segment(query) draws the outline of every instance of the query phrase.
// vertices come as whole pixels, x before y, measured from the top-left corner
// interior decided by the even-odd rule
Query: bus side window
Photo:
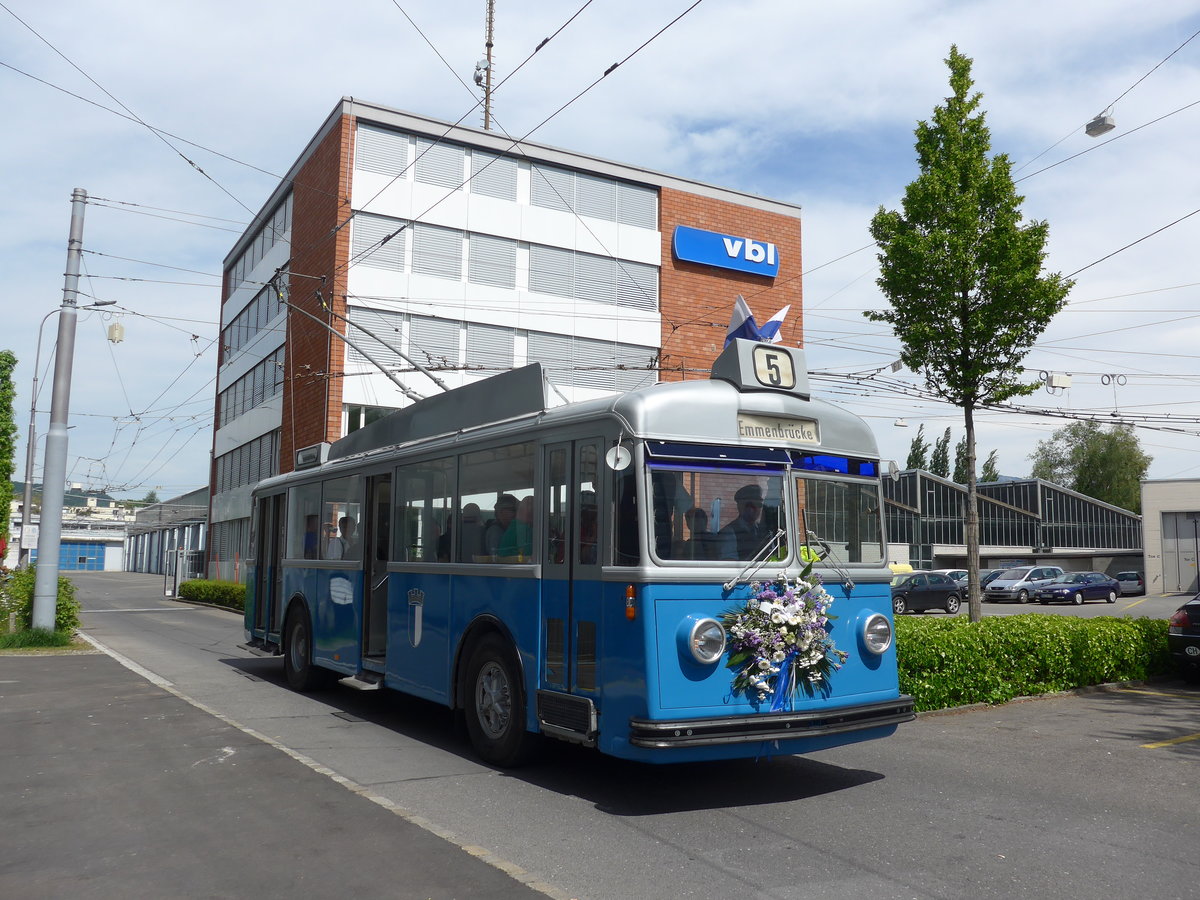
[[[323,483],[321,520],[325,531],[320,541],[321,558],[337,560],[357,560],[361,558],[359,527],[362,516],[360,499],[362,490],[361,476],[356,475],[327,480]]]
[[[474,504],[480,511],[482,547],[463,545],[461,561],[483,563],[530,563],[535,557],[534,529],[537,517],[537,495],[534,489],[535,458],[534,444],[528,442],[497,447],[465,454],[459,460],[459,497],[464,506]]]
[[[615,483],[614,488],[615,508],[613,516],[616,548],[615,563],[621,566],[637,566],[640,560],[640,550],[636,482],[631,468],[615,473]]]
[[[320,523],[321,485],[317,483],[294,486],[289,490],[288,507],[289,511],[287,545],[287,556],[294,559],[317,559],[320,555],[322,537]]]
[[[447,457],[402,466],[397,469],[395,502],[397,510],[397,524],[393,559],[406,562],[428,562],[447,561],[452,538],[448,531],[454,529],[450,514],[453,509],[455,458]]]

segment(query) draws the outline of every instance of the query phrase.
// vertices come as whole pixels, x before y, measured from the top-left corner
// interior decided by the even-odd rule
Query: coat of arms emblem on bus
[[[423,608],[425,596],[424,591],[418,588],[408,590],[408,627],[410,644],[415,648],[420,644],[422,636]]]

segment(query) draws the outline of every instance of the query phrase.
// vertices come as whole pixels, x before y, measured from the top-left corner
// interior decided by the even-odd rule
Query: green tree
[[[945,478],[950,478],[950,454],[949,447],[952,430],[948,427],[941,438],[936,441],[930,460],[929,471],[933,474]]]
[[[16,394],[13,377],[13,373],[17,364],[17,357],[10,351],[0,351],[0,507],[4,512],[0,526],[0,539],[8,541],[10,522],[8,514],[13,496],[12,478],[14,470],[14,458],[17,430],[14,419],[14,401]]]
[[[141,502],[146,505],[156,504],[156,503],[160,502],[156,490],[150,489]]]
[[[1048,439],[1039,442],[1035,451],[1029,456],[1034,462],[1031,476],[1055,483],[1119,507],[1141,513],[1140,483],[1148,471],[1152,458],[1143,452],[1138,439],[1131,426],[1115,425],[1105,429],[1095,421],[1080,421],[1056,430]]]
[[[953,481],[958,484],[966,484],[968,479],[968,471],[967,448],[965,436],[958,441],[955,447],[953,474]]]
[[[924,436],[924,425],[922,423],[910,446],[905,468],[910,470],[919,469],[926,469],[928,465],[928,457],[929,445]]]
[[[971,60],[952,46],[947,61],[952,95],[915,129],[919,176],[907,186],[900,211],[879,210],[871,221],[871,233],[878,245],[881,273],[877,283],[892,307],[864,313],[869,320],[891,324],[902,346],[901,360],[910,370],[923,373],[928,391],[963,410],[968,458],[966,533],[971,621],[978,621],[982,614],[978,579],[979,547],[978,510],[975,471],[975,409],[1034,392],[1040,383],[1022,381],[1024,356],[1064,304],[1072,282],[1059,274],[1042,275],[1048,229],[1045,221],[1024,223],[1007,156],[1000,154],[990,158],[990,133],[980,108],[981,94],[972,91]]]
[[[983,464],[980,480],[985,483],[994,482],[999,481],[997,451],[993,449]]]

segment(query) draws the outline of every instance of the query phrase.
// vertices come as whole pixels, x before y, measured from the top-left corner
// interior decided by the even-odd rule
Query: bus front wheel
[[[493,634],[484,638],[473,651],[467,671],[466,726],[474,749],[485,762],[502,767],[515,767],[527,760],[533,745],[534,735],[525,730],[525,698],[517,667],[503,639]]]
[[[286,680],[291,688],[299,692],[308,692],[328,688],[334,682],[334,674],[328,670],[312,665],[312,633],[308,615],[302,607],[295,607],[288,615],[284,633],[284,668]]]

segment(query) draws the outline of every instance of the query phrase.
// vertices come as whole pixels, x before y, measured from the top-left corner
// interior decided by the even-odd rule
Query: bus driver
[[[721,558],[747,560],[751,559],[760,551],[770,535],[769,530],[761,521],[763,506],[763,494],[760,485],[752,483],[739,488],[733,497],[739,514],[719,531],[721,543]]]

